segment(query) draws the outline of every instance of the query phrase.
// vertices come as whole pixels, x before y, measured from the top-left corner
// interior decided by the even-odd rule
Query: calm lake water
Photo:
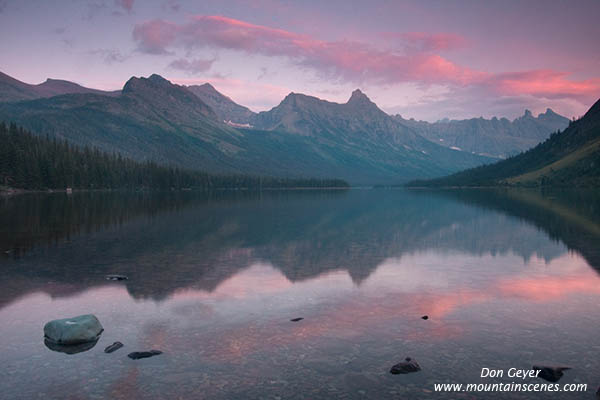
[[[92,193],[25,195],[0,199],[0,391],[2,399],[346,399],[593,399],[600,380],[600,196],[597,192],[348,190],[201,194],[189,193],[147,194]],[[586,383],[586,393],[434,393],[434,383],[478,383],[523,382],[516,378],[480,379],[481,368],[528,369],[537,362],[572,366],[559,383]],[[70,355],[48,349],[43,343],[43,326],[48,320],[94,313],[106,329],[97,344],[88,351]],[[419,361],[423,371],[406,375],[390,375],[389,368],[409,356]],[[161,349],[163,355],[136,361],[127,358],[128,352]],[[113,354],[104,354],[104,347],[118,340],[126,346]],[[125,274],[130,280],[119,282],[105,281],[106,274]],[[537,377],[524,382],[547,383]]]

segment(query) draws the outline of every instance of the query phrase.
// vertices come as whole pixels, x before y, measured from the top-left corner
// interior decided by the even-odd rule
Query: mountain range
[[[87,88],[66,80],[48,79],[43,83],[35,85],[28,84],[20,81],[0,72],[0,102],[9,102],[51,97],[64,94],[83,93],[90,93],[101,94],[111,96],[117,96],[121,91],[115,91],[111,92]]]
[[[549,108],[535,118],[528,109],[522,116],[511,121],[506,118],[475,118],[463,120],[450,120],[446,119],[433,123],[403,118],[397,114],[392,117],[402,125],[426,139],[442,146],[494,158],[501,159],[517,154],[534,146],[549,137],[551,133],[568,127],[569,119],[558,114]],[[317,131],[321,128],[308,125],[300,127],[307,119],[290,112],[290,107],[283,102],[273,110],[267,112],[255,113],[245,107],[238,105],[234,101],[218,92],[209,83],[201,86],[187,86],[192,91],[213,108],[223,120],[235,126],[252,126],[267,130],[277,128],[306,134]],[[311,96],[297,95],[296,100],[307,106],[312,106],[312,112],[326,109],[337,114],[344,113],[343,107],[337,107],[335,103],[326,102]],[[361,111],[371,110],[376,118],[381,116],[382,111],[368,106],[369,100]],[[361,93],[359,89],[351,103],[361,104]],[[347,111],[353,112],[352,107],[347,107]],[[343,128],[343,122],[335,128]],[[345,121],[353,118],[346,115]]]
[[[396,184],[419,178],[434,178],[493,161],[497,157],[535,144],[564,124],[566,119],[549,111],[535,119],[529,114],[512,122],[505,120],[489,120],[487,125],[476,119],[479,129],[455,128],[445,133],[439,128],[442,123],[430,124],[389,116],[359,90],[354,91],[348,102],[342,104],[330,102],[302,94],[290,93],[279,105],[268,111],[255,113],[220,93],[210,84],[191,86],[175,85],[158,75],[129,79],[121,91],[107,92],[86,88],[71,82],[50,79],[39,85],[29,85],[3,74],[0,78],[0,120],[15,122],[38,134],[67,139],[77,145],[90,145],[109,152],[117,152],[137,160],[147,160],[217,173],[244,173],[290,177],[337,177],[355,184]],[[469,147],[463,144],[465,136],[480,144]],[[485,144],[494,141],[505,143],[498,150]],[[536,129],[526,130],[530,124]],[[517,126],[524,132],[510,128]],[[440,134],[448,138],[440,141]],[[450,145],[460,143],[463,147]]]
[[[548,138],[549,134],[566,128],[570,121],[549,108],[535,118],[529,110],[525,110],[524,115],[511,121],[506,118],[495,118],[490,119],[478,118],[463,120],[444,120],[433,123],[411,119],[407,120],[398,115],[394,117],[403,124],[411,128],[424,137],[441,145],[456,149],[497,158],[506,158],[533,147],[542,141]]]
[[[409,184],[416,186],[559,186],[566,187],[583,186],[596,187],[600,186],[600,100],[598,100],[581,119],[572,122],[564,131],[552,134],[549,139],[529,150],[511,158],[489,165],[482,166],[457,173],[451,176],[425,181],[417,181]]]

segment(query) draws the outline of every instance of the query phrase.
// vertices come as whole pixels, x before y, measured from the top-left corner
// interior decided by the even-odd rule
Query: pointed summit
[[[199,98],[211,108],[217,115],[220,121],[230,122],[243,125],[248,124],[252,125],[255,115],[251,110],[234,102],[231,98],[221,93],[211,84],[207,82],[201,85],[197,85],[187,86],[187,89]]]
[[[357,89],[353,91],[351,96],[347,103],[348,104],[352,104],[371,103],[371,100],[359,89]]]

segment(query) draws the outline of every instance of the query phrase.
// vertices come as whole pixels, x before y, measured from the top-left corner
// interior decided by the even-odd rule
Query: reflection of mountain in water
[[[574,250],[580,253],[592,267],[600,271],[600,191],[590,189],[568,190],[546,190],[542,191],[533,189],[491,189],[485,190],[475,189],[467,190],[446,190],[437,192],[451,198],[459,199],[467,204],[480,206],[489,209],[502,211],[508,215],[515,216],[532,224],[545,232],[549,237],[566,245],[569,250]]]
[[[5,257],[0,275],[3,282],[10,282],[0,296],[0,304],[6,304],[25,293],[41,290],[52,295],[63,296],[105,283],[103,275],[115,273],[128,275],[127,288],[135,298],[148,297],[159,300],[181,288],[195,288],[211,291],[224,280],[258,260],[271,263],[293,282],[336,270],[346,270],[357,284],[368,277],[384,259],[424,250],[460,251],[478,255],[514,252],[526,259],[535,254],[549,261],[567,250],[527,223],[490,210],[465,204],[461,196],[457,202],[453,195],[438,195],[427,192],[354,190],[347,192],[316,192],[224,193],[207,197],[193,194],[167,194],[155,197],[149,195],[93,194],[63,198],[62,205],[49,202],[46,196],[30,198],[26,207],[10,203],[18,198],[5,200],[0,215],[3,220],[26,221],[21,229],[14,224],[4,229],[0,245],[12,245],[10,229],[31,234],[20,234],[20,241],[32,248],[21,257]],[[53,246],[35,246],[36,242],[57,241]]]

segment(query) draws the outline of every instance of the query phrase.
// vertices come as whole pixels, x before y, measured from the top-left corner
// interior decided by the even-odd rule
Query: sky
[[[204,0],[0,0],[0,71],[27,83],[38,84],[49,78],[70,80],[88,87],[109,90],[120,89],[131,76],[147,76],[156,73],[176,83],[189,85],[209,82],[225,95],[255,111],[267,110],[275,106],[290,92],[302,93],[337,102],[346,102],[354,89],[359,88],[386,112],[428,121],[498,116],[513,119],[528,109],[537,114],[549,108],[570,118],[581,116],[600,96],[600,0],[397,1],[377,0],[364,1]]]

